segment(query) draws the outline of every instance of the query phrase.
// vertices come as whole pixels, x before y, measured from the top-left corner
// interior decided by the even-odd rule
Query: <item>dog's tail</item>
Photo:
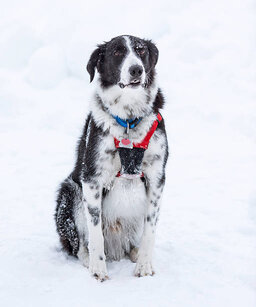
[[[76,256],[79,248],[79,239],[77,230],[75,225],[74,218],[74,208],[76,203],[82,200],[82,194],[80,186],[72,180],[70,175],[61,185],[60,190],[59,188],[57,199],[57,203],[55,215],[55,220],[58,233],[60,237],[60,241],[64,249],[70,254]]]

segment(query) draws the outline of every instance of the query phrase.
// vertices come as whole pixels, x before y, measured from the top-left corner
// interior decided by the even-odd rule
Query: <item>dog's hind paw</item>
[[[137,262],[138,256],[138,248],[134,247],[130,252],[129,256],[131,261],[135,263]]]
[[[82,246],[79,249],[79,250],[77,254],[78,259],[79,259],[86,268],[89,268],[89,254],[87,249]]]
[[[144,263],[138,262],[136,266],[134,275],[138,277],[151,276],[153,276],[155,273],[152,266],[151,262],[142,262]]]

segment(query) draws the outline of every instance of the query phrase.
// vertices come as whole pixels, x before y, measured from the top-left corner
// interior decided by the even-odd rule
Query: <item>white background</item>
[[[1,306],[193,306],[256,306],[256,143],[256,13],[256,1],[226,0],[205,1],[201,0],[107,1],[6,1],[0,0],[0,230],[0,298]],[[134,264],[126,260],[108,264],[110,280],[102,284],[90,277],[88,271],[76,260],[61,253],[53,219],[57,186],[73,169],[76,144],[84,122],[93,88],[85,68],[90,54],[97,44],[121,34],[130,34],[153,39],[161,52],[157,67],[159,81],[166,98],[166,106],[162,113],[166,121],[171,155],[167,167],[167,182],[164,194],[154,257],[155,277],[133,278]]]

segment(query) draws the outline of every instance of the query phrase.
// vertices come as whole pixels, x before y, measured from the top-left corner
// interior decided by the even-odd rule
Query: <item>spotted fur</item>
[[[143,118],[139,124],[130,131],[129,137],[135,144],[142,141],[156,119],[156,115],[164,105],[164,100],[161,90],[157,87],[155,68],[158,57],[158,50],[152,42],[131,36],[119,36],[106,43],[100,45],[92,54],[87,67],[92,82],[97,71],[97,87],[77,150],[77,159],[74,170],[61,185],[58,195],[55,219],[60,240],[64,249],[80,259],[84,266],[88,267],[92,275],[103,282],[107,277],[106,260],[119,260],[126,256],[130,256],[131,260],[137,262],[135,270],[135,276],[153,275],[152,254],[155,237],[155,229],[159,217],[161,197],[165,181],[165,168],[168,157],[168,143],[163,119],[159,124],[144,154],[141,166],[144,174],[144,178],[129,179],[115,176],[122,169],[119,154],[114,144],[114,137],[121,140],[125,135],[125,129],[116,123],[113,115],[126,119],[137,117]]]

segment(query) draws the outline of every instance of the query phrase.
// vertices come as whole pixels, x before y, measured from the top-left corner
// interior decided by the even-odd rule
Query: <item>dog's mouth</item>
[[[141,84],[141,81],[137,79],[135,79],[131,81],[128,85],[128,86],[135,87]]]
[[[139,87],[137,86],[141,85],[141,81],[139,79],[135,79],[133,80],[129,83],[127,84],[119,83],[120,88],[130,87],[132,88]]]

